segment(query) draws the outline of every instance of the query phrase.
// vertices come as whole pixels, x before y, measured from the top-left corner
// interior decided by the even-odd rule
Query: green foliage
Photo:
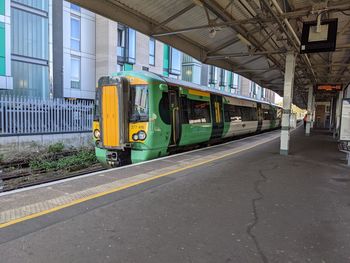
[[[62,152],[64,148],[64,144],[62,142],[58,142],[58,143],[53,144],[48,147],[48,152],[51,153],[55,153]]]
[[[2,154],[0,154],[0,161],[1,163],[4,159],[4,155]]]
[[[30,162],[30,168],[33,170],[67,170],[71,171],[80,169],[88,167],[93,164],[97,162],[94,151],[81,151],[76,154],[58,159],[59,160],[45,160],[37,159]]]

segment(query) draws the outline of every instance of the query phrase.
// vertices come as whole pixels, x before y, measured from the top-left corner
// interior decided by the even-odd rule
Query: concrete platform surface
[[[336,142],[327,133],[314,131],[310,137],[304,137],[300,128],[291,137],[291,156],[279,156],[279,131],[267,133],[215,147],[126,168],[113,170],[94,175],[47,186],[0,196],[0,262],[298,262],[350,262],[350,170],[341,159],[345,156],[338,152]]]

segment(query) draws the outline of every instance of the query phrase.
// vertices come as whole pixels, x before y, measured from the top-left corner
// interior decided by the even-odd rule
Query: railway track
[[[107,170],[99,164],[96,164],[86,168],[70,172],[66,170],[46,171],[37,171],[33,172],[27,171],[22,171],[15,173],[8,172],[4,172],[0,173],[0,178],[3,182],[3,191],[7,191],[14,190],[22,188],[51,182],[69,178],[95,172]]]
[[[17,189],[51,182],[69,178],[84,175],[90,173],[106,170],[107,168],[98,163],[92,165],[86,168],[71,167],[65,170],[54,170],[48,171],[43,169],[41,170],[31,170],[29,167],[30,160],[15,160],[12,162],[0,163],[0,192],[3,191],[8,191]],[[49,156],[50,159],[56,159],[70,155],[72,155],[78,151],[68,151],[66,152],[57,154],[53,156]],[[235,140],[251,136],[252,135],[242,135],[235,137],[235,139],[230,138],[225,141],[216,142],[211,144],[212,145],[220,144],[224,142],[229,141]],[[184,149],[178,152],[173,152],[173,154],[181,152],[193,150],[197,148],[191,148],[192,149]],[[11,168],[20,167],[23,169],[15,169],[11,170]],[[206,147],[202,145],[197,147],[198,148]],[[1,179],[4,183],[1,185]],[[3,186],[3,189],[1,190],[1,186]]]
[[[10,161],[0,162],[0,169],[5,169],[13,167],[22,168],[29,167],[30,163],[33,159],[33,156],[31,155],[27,156],[25,156],[19,159],[12,160]],[[66,151],[57,153],[48,153],[41,156],[41,158],[46,159],[57,159],[72,155],[77,153],[79,151],[75,150],[68,150],[70,151]]]
[[[0,191],[8,191],[26,187],[50,182],[55,181],[99,171],[106,169],[96,162],[94,160],[81,158],[81,153],[90,153],[85,151],[71,150],[70,149],[58,152],[47,152],[35,154],[23,154],[20,158],[16,157],[11,160],[4,161],[0,161]],[[56,165],[51,166],[51,164],[55,164],[63,160],[75,160],[72,162],[67,162],[64,167],[60,162],[60,166]],[[73,159],[66,159],[71,157]]]

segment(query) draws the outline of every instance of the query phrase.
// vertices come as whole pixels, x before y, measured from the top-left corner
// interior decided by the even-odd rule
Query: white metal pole
[[[315,128],[314,127],[315,120],[316,116],[316,107],[315,96],[313,96],[312,105],[312,112],[311,125],[311,129]]]
[[[288,155],[289,151],[290,129],[290,118],[293,95],[294,76],[295,70],[295,64],[296,56],[293,51],[286,54],[286,58],[285,74],[284,83],[283,106],[282,125],[281,129],[280,150],[280,155]]]
[[[309,86],[308,97],[307,114],[307,120],[306,124],[305,135],[308,136],[310,135],[311,123],[312,115],[312,111],[313,93],[313,86],[311,85]]]

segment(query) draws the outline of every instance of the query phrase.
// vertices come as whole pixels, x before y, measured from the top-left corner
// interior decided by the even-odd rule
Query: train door
[[[261,132],[263,123],[263,111],[260,103],[257,103],[257,119],[258,121],[257,132]]]
[[[101,127],[102,135],[102,142],[104,147],[116,147],[120,146],[120,99],[118,91],[118,85],[107,85],[101,87],[101,91],[102,95],[101,99],[102,111],[102,123]]]
[[[221,138],[223,133],[224,125],[223,115],[222,111],[223,107],[222,96],[213,94],[211,94],[211,105],[212,125],[213,123],[212,130],[211,139],[217,138]]]
[[[171,137],[170,146],[174,146],[178,144],[180,137],[180,124],[179,103],[179,94],[177,89],[173,88],[169,88],[168,94],[169,98],[170,121],[171,127]]]

